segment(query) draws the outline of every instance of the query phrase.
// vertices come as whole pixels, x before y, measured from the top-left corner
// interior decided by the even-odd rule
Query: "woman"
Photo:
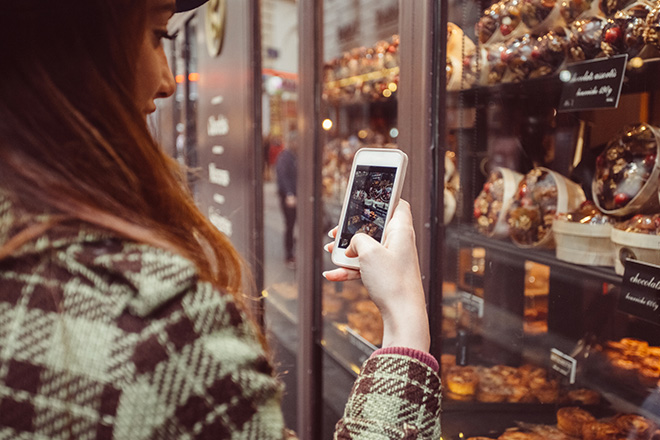
[[[146,116],[155,110],[154,100],[172,95],[175,85],[162,47],[170,17],[178,10],[196,6],[204,1],[144,0],[23,0],[0,3],[0,50],[5,68],[0,81],[0,438],[71,439],[255,438],[281,439],[291,435],[284,428],[279,404],[282,389],[270,365],[264,338],[245,312],[242,262],[230,243],[202,216],[184,188],[180,169],[155,143],[147,130]],[[360,257],[362,273],[340,269],[323,274],[332,281],[361,277],[384,316],[384,347],[366,362],[336,432],[336,438],[439,438],[439,381],[436,361],[428,354],[429,334],[409,207],[403,201],[394,214],[384,247],[362,234],[355,237],[348,252]]]

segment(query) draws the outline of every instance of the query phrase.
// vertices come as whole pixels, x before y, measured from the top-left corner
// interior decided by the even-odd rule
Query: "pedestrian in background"
[[[297,201],[297,165],[298,133],[294,131],[289,133],[287,144],[278,156],[276,164],[276,170],[278,190],[281,208],[285,222],[284,247],[286,265],[291,269],[295,268],[295,258],[294,251],[295,247],[294,232],[296,219]]]

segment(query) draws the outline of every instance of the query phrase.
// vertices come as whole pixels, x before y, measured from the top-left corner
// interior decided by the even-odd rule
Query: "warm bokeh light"
[[[397,84],[393,82],[388,84],[388,89],[392,92],[396,92],[398,88]]]
[[[188,78],[190,82],[195,82],[199,81],[200,77],[200,74],[196,72],[191,72],[193,73],[190,73]]]
[[[368,136],[368,132],[367,131],[363,129],[358,132],[358,136],[360,139],[364,139]]]
[[[389,89],[384,89],[382,93],[384,97],[388,98],[392,95],[392,91]]]
[[[177,75],[176,74],[175,80],[177,84],[180,84],[184,82],[184,80],[185,76],[181,74]]]
[[[328,119],[325,119],[322,123],[322,127],[325,131],[329,131],[333,126],[333,124],[332,120]]]

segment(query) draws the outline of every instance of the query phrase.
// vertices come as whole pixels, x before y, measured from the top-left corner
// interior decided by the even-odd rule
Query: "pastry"
[[[479,378],[472,367],[453,367],[447,373],[447,387],[450,392],[460,396],[473,396],[476,392]]]
[[[584,423],[595,421],[594,415],[578,407],[562,407],[557,412],[557,427],[563,432],[572,436],[579,437],[582,435],[582,431]]]
[[[568,399],[571,403],[583,405],[595,405],[599,404],[600,400],[600,394],[596,391],[584,388],[579,388],[581,389],[570,390],[567,394]]]
[[[614,424],[606,422],[598,421],[589,421],[583,424],[581,433],[583,440],[618,440],[620,433],[619,429]]]
[[[649,125],[642,123],[626,128],[624,132],[609,142],[603,152],[596,159],[596,170],[592,186],[594,198],[599,208],[606,211],[618,210],[627,206],[641,190],[650,177],[655,166],[658,147],[654,131]]]
[[[485,383],[480,383],[477,392],[476,397],[477,401],[494,403],[506,401],[508,396],[507,392],[508,388],[496,385],[492,385]]]
[[[521,384],[516,385],[510,385],[508,388],[507,401],[513,403],[531,403],[536,401],[536,397],[534,395],[531,391],[529,387]]]
[[[544,440],[540,435],[533,432],[525,432],[521,431],[516,428],[514,428],[504,432],[503,434],[499,436],[497,440]]]
[[[556,403],[559,397],[559,388],[557,380],[549,380],[544,377],[533,377],[529,383],[530,387],[533,394],[540,403]]]
[[[633,414],[623,414],[618,416],[614,420],[614,424],[621,432],[624,438],[633,440],[634,439],[648,439],[655,429],[655,426],[647,419],[641,416]]]

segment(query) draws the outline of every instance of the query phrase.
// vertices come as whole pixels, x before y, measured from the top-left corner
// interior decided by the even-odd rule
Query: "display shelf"
[[[361,366],[377,348],[377,347],[367,341],[347,325],[335,322],[330,322],[326,320],[324,323],[324,338],[321,343],[327,353],[348,370],[353,372],[356,377],[360,370]]]
[[[448,98],[450,102],[461,96],[463,100],[462,103],[466,105],[482,96],[495,96],[507,98],[518,98],[526,96],[537,96],[542,98],[544,102],[557,104],[562,90],[562,83],[557,75],[553,75],[519,82],[502,83],[486,86],[479,86],[457,91],[448,91]],[[660,84],[657,80],[660,75],[660,58],[651,58],[645,59],[635,58],[634,61],[629,62],[627,68],[622,90],[623,94],[647,92],[653,89],[660,88]]]
[[[490,238],[478,233],[472,225],[447,226],[446,233],[447,243],[456,247],[463,246],[483,247],[489,250],[496,252],[505,259],[518,259],[531,260],[549,266],[553,269],[570,273],[576,276],[600,280],[617,286],[621,284],[621,276],[616,274],[613,268],[606,267],[586,266],[579,265],[559,260],[555,256],[555,251],[551,249],[520,248],[508,240]]]

